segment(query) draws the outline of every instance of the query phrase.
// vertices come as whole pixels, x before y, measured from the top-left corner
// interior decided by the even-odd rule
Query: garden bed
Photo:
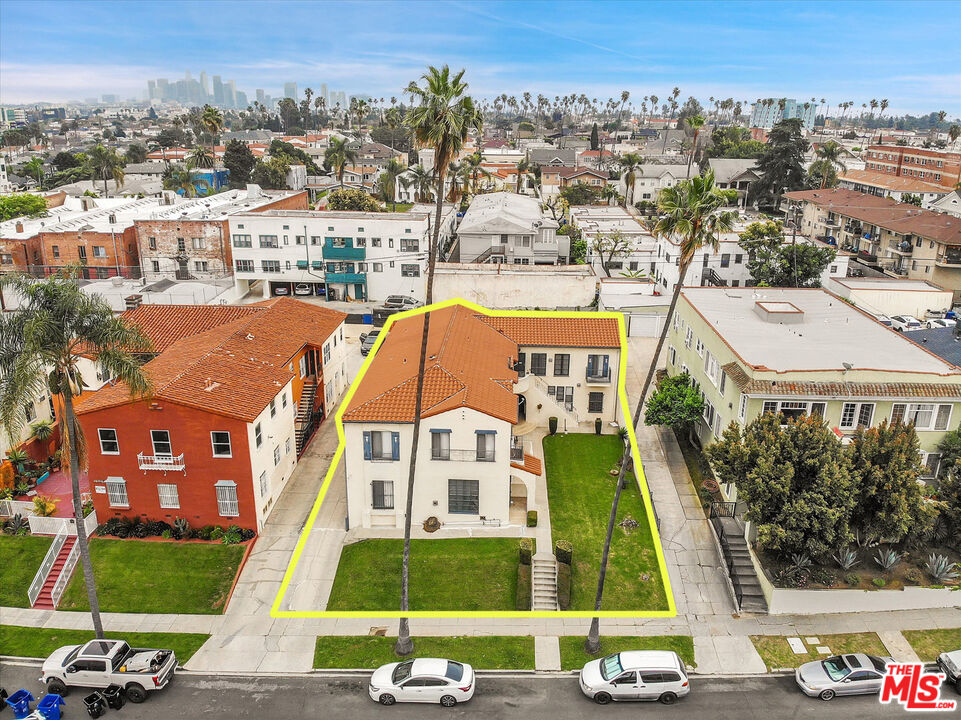
[[[534,669],[534,638],[529,636],[463,636],[459,637],[414,637],[414,657],[431,657],[446,658],[470,664],[476,669],[489,670]],[[329,669],[375,669],[381,665],[402,660],[394,652],[395,637],[373,636],[319,636],[316,642],[313,667]]]

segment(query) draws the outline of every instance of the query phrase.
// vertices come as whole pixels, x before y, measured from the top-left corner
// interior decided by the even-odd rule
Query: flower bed
[[[129,538],[144,539],[155,537],[170,540],[218,542],[229,545],[252,540],[256,534],[253,530],[232,525],[226,526],[205,525],[198,528],[191,528],[187,522],[178,517],[173,525],[163,521],[143,521],[139,519],[121,517],[108,520],[97,528],[96,533],[101,536],[110,536],[121,539]]]

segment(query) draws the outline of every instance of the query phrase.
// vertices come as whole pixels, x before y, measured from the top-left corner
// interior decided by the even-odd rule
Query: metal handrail
[[[492,451],[488,452],[475,449],[470,450],[464,449],[451,449],[439,456],[434,456],[432,452],[431,459],[441,461],[472,462],[495,462],[495,453]]]
[[[544,395],[550,399],[554,405],[567,414],[574,422],[576,424],[580,424],[579,416],[572,405],[569,409],[564,402],[564,404],[558,403],[555,396],[552,396],[548,391],[548,385],[539,375],[530,374],[530,377],[534,377],[535,384],[538,384]]]
[[[34,605],[54,563],[67,538],[66,528],[64,526],[56,536],[53,542],[47,552],[28,590],[28,597],[30,601],[30,607]]]
[[[59,605],[60,600],[79,558],[79,544],[75,543],[71,549],[59,576],[52,590],[51,596],[54,609]]]
[[[171,455],[146,455],[142,453],[138,453],[138,465],[141,470],[185,470],[184,453],[175,456]]]

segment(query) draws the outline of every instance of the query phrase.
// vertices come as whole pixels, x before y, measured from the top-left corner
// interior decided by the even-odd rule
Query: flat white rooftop
[[[921,279],[873,278],[866,277],[862,278],[844,277],[846,278],[835,278],[834,282],[852,289],[865,290],[900,291],[950,292],[939,286]]]
[[[823,289],[769,288],[684,288],[682,295],[744,361],[758,369],[780,372],[819,370],[840,372],[848,364],[853,371],[921,372],[957,376],[960,371]],[[764,319],[755,309],[759,302],[776,308],[790,305],[803,313],[801,320],[792,312],[793,322],[778,322],[776,311]]]

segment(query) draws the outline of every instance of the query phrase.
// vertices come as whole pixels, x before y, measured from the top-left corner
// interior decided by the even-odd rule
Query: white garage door
[[[632,313],[627,315],[628,325],[628,335],[634,337],[657,337],[660,333],[663,327],[664,316],[655,314],[642,314]]]

